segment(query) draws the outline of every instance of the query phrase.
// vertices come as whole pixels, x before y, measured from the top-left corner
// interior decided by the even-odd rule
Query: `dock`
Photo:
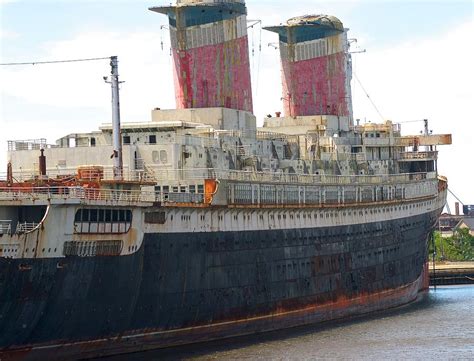
[[[470,284],[474,284],[474,262],[451,262],[435,263],[435,267],[433,269],[433,265],[430,261],[429,267],[430,277],[430,285],[449,285]]]

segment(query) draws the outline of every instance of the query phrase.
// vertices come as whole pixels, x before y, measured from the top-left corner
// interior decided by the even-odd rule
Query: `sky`
[[[434,133],[453,133],[453,145],[440,147],[438,171],[449,178],[449,188],[466,204],[474,204],[474,153],[472,146],[474,139],[474,75],[473,58],[474,13],[472,0],[379,0],[311,1],[247,0],[248,19],[262,20],[263,26],[281,24],[291,17],[307,14],[327,14],[337,16],[349,30],[349,38],[358,39],[351,50],[366,52],[353,54],[354,72],[382,116],[378,113],[357,81],[352,82],[354,117],[366,121],[378,122],[386,119],[402,123],[403,134],[418,134],[424,123],[408,121],[427,119]],[[121,81],[121,117],[123,122],[141,122],[151,120],[151,109],[158,107],[163,109],[175,107],[169,36],[165,17],[147,10],[151,6],[166,5],[171,1],[104,0],[0,0],[0,63],[27,62],[118,56]],[[108,60],[90,62],[46,65],[0,66],[0,173],[7,169],[7,140],[47,138],[49,144],[66,134],[96,130],[99,125],[111,121],[110,87],[101,78],[110,72]],[[275,46],[278,41],[276,34],[263,31],[258,25],[248,29],[255,115],[260,126],[266,114],[282,110],[279,53]],[[450,195],[449,202],[454,211],[454,198]]]

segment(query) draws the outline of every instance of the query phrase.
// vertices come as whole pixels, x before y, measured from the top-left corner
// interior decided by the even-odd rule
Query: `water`
[[[254,336],[249,336],[203,344],[101,359],[106,361],[185,360],[313,360],[317,359],[332,360],[351,360],[355,359],[372,360],[435,360],[474,360],[474,286],[447,286],[437,288],[436,293],[432,290],[427,298],[417,303],[395,310],[387,311],[374,316],[360,318],[356,320],[321,326],[308,326]]]

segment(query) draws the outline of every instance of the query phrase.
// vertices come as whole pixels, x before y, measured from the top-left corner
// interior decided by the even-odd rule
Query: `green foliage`
[[[458,229],[452,237],[442,237],[439,232],[435,232],[434,236],[436,249],[436,261],[474,261],[474,236],[471,236],[468,229]],[[430,245],[430,253],[433,252],[431,243]]]

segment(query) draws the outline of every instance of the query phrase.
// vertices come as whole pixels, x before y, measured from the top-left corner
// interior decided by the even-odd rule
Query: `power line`
[[[425,121],[422,119],[418,119],[420,120],[410,120],[397,122],[397,123],[401,124],[410,123],[421,122]]]
[[[385,119],[380,112],[373,101],[372,100],[367,92],[360,81],[355,72],[353,72],[353,74],[355,78],[364,92],[367,97],[377,112],[383,121]]]
[[[101,57],[99,58],[93,58],[77,59],[63,60],[47,61],[27,62],[6,63],[0,63],[1,66],[8,66],[27,65],[35,65],[50,64],[61,63],[82,62],[91,61],[106,60],[112,58],[110,57]]]

